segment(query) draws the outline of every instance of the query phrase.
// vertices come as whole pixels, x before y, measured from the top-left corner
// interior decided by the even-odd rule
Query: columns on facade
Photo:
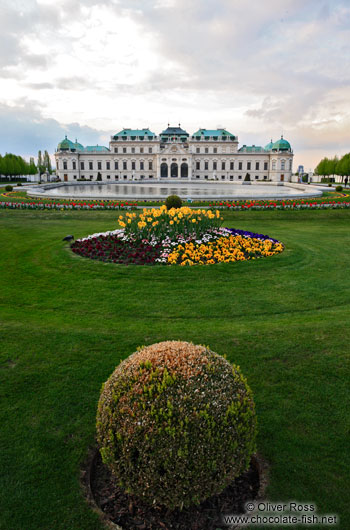
[[[155,160],[156,164],[156,179],[159,180],[160,180],[160,173],[161,169],[160,167],[161,165],[160,160],[160,156],[158,155]]]

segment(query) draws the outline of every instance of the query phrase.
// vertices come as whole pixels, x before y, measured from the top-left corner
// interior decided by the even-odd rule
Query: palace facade
[[[243,181],[248,173],[251,181],[291,182],[293,159],[293,152],[289,143],[283,137],[275,142],[271,141],[265,147],[253,145],[239,147],[238,137],[223,129],[200,129],[191,135],[184,130],[180,127],[167,127],[159,136],[147,129],[123,129],[110,138],[109,148],[97,145],[85,147],[77,141],[73,142],[66,137],[59,143],[55,154],[57,175],[62,181],[71,182],[81,180],[114,182],[112,181],[151,179],[155,180],[170,179]]]

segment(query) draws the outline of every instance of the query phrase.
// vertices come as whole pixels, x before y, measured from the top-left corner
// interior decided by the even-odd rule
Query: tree
[[[50,175],[52,172],[51,161],[48,153],[47,150],[44,151],[43,164],[45,168],[49,173]]]
[[[45,168],[43,159],[41,150],[39,150],[38,153],[38,161],[37,165],[38,171],[40,175],[45,172]]]
[[[350,175],[350,153],[347,154],[346,154],[339,160],[337,164],[336,169],[337,174],[341,176],[342,178],[342,183],[345,176],[349,177]]]
[[[0,175],[5,175],[3,176],[10,177],[21,176],[30,174],[37,172],[34,164],[34,159],[31,159],[31,162],[28,164],[21,156],[15,155],[11,153],[7,153],[2,157],[0,154]]]
[[[37,173],[37,169],[35,165],[34,158],[32,157],[30,157],[29,168],[28,174],[33,175]]]

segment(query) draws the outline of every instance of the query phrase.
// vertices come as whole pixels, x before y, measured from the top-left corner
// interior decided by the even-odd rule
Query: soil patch
[[[85,469],[83,480],[85,489],[90,502],[95,509],[110,528],[126,530],[223,530],[229,528],[223,523],[222,516],[225,515],[245,513],[244,505],[247,501],[263,497],[266,486],[267,466],[258,455],[253,456],[249,469],[232,483],[219,495],[211,497],[199,505],[184,509],[170,511],[163,507],[146,505],[137,498],[122,491],[118,485],[115,477],[103,463],[98,450],[93,450],[90,456],[88,465]]]

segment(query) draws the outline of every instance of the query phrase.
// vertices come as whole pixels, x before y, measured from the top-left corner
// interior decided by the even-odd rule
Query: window
[[[118,147],[114,147],[114,153],[118,153]]]
[[[67,161],[63,161],[63,169],[66,170],[67,170]]]
[[[108,160],[106,163],[106,169],[109,170],[110,170],[110,163]]]
[[[247,170],[250,170],[251,168],[251,162],[247,162]]]
[[[118,175],[115,175],[115,180],[118,180],[119,179]]]
[[[205,175],[205,177],[204,177],[207,181],[208,179],[208,175]]]
[[[281,160],[281,170],[285,170],[285,160]]]
[[[76,162],[77,161],[73,160],[72,165],[72,169],[75,170],[76,170]]]
[[[118,161],[114,161],[114,169],[117,170],[120,168],[117,166],[119,166]]]
[[[133,170],[137,169],[136,168],[136,164],[135,161],[132,161],[131,168]]]
[[[204,164],[204,169],[207,170],[208,170],[208,163],[206,160]]]
[[[84,162],[81,162],[80,166],[81,170],[84,170]]]
[[[123,153],[126,153],[127,152],[127,148],[125,147],[123,147]]]
[[[201,177],[198,175],[196,175],[196,179],[199,179]]]
[[[221,165],[221,169],[224,170],[225,170],[226,165],[227,164],[223,161]]]
[[[93,162],[89,162],[89,170],[92,170],[93,168]]]
[[[127,161],[123,161],[123,170],[127,170]],[[126,178],[125,174],[124,177],[125,178]]]
[[[289,170],[292,170],[292,159],[290,159],[289,162]]]
[[[267,175],[264,175],[263,179],[264,177],[264,180],[267,180]]]
[[[196,151],[197,154],[200,153],[200,148],[198,147],[197,146]]]
[[[75,174],[73,178],[76,179],[77,179],[77,176]]]
[[[149,161],[149,170],[153,170],[153,162],[151,161]]]
[[[200,163],[198,160],[196,163],[196,170],[200,170]]]
[[[152,147],[149,147],[148,150],[149,153],[152,153],[153,150]]]
[[[82,177],[80,178],[85,179],[85,176],[83,175],[80,176]]]
[[[239,166],[238,169],[241,170],[242,170],[242,162],[239,162]]]
[[[267,171],[268,169],[268,163],[266,162],[264,162],[264,171]]]
[[[255,179],[255,180],[259,180],[257,179],[259,178],[256,174]]]
[[[140,170],[144,170],[144,161],[140,161]]]
[[[225,175],[222,175],[221,178],[223,180],[225,180]]]
[[[241,174],[240,176],[239,174],[238,179],[241,180],[242,178]]]
[[[234,170],[234,163],[232,160],[230,163],[230,170]]]
[[[217,149],[215,146],[213,149],[213,153],[216,154],[217,153]]]
[[[255,168],[258,172],[259,169],[259,165],[260,166],[259,162],[256,162],[255,167]]]
[[[107,179],[110,179],[110,175],[107,175]]]
[[[230,180],[233,181],[234,179],[233,175],[230,175]]]
[[[123,177],[125,181],[127,179],[127,175],[125,175]]]
[[[209,151],[208,147],[205,147],[205,153],[208,153]]]
[[[217,163],[215,160],[213,163],[213,170],[217,170]]]
[[[273,160],[272,163],[272,170],[276,170],[276,160]]]
[[[93,175],[90,175],[90,180],[94,179],[93,178]]]

